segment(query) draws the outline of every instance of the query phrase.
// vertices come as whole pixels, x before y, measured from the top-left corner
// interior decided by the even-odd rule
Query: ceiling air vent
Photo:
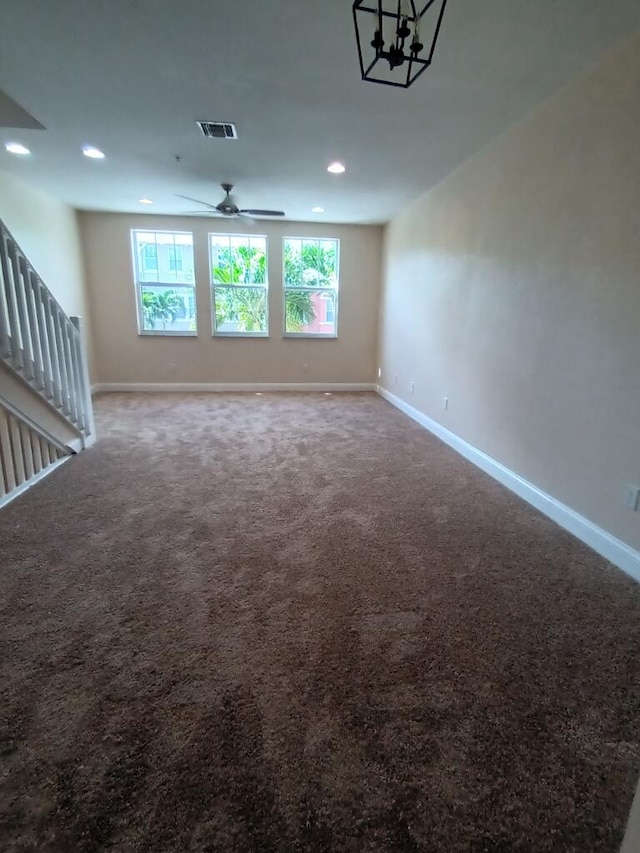
[[[205,137],[219,139],[238,139],[238,134],[234,124],[225,122],[201,121],[196,122]]]

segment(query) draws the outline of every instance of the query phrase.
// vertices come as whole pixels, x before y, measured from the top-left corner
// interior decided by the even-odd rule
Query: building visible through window
[[[337,337],[337,318],[339,279],[339,241],[335,239],[314,239],[289,237],[283,240],[284,303],[285,307],[284,327],[286,336]]]
[[[145,272],[158,272],[158,260],[157,247],[155,243],[148,243],[142,245],[141,249],[142,267]]]
[[[175,245],[171,245],[168,247],[169,265],[169,269],[173,272],[183,271],[183,267],[182,246]]]
[[[172,232],[133,230],[132,237],[134,272],[138,313],[138,329],[140,334],[195,335],[197,331],[193,242],[193,234],[186,232]]]
[[[333,324],[335,321],[335,307],[333,299],[325,297],[324,301],[325,309],[325,313],[324,322],[328,324]]]

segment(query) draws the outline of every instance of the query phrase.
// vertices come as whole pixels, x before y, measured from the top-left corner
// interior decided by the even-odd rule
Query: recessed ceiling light
[[[89,158],[94,159],[101,159],[105,158],[105,154],[100,150],[94,147],[95,146],[85,145],[82,149],[84,155]]]
[[[330,173],[335,174],[341,174],[346,171],[346,167],[340,162],[337,161],[330,164],[327,169]]]
[[[321,213],[325,212],[325,209],[321,207],[317,206],[318,207],[313,207],[312,210],[313,213]]]
[[[5,144],[5,147],[8,152],[19,155],[26,155],[30,154],[30,150],[21,144],[19,143],[11,142]]]
[[[153,200],[152,200],[148,198],[141,198],[138,200],[140,204],[149,205],[153,204]]]

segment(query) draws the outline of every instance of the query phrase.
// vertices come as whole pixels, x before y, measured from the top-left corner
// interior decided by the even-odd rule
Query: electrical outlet
[[[409,390],[411,394],[413,394],[415,389],[415,382],[413,381],[412,380],[409,384]]]
[[[626,495],[626,505],[633,511],[638,511],[640,508],[640,486],[630,484],[627,486]]]
[[[398,382],[398,377],[399,376],[395,375],[394,382],[397,386]]]
[[[449,406],[449,399],[448,397],[444,397],[443,400],[443,408],[445,411],[448,410]]]

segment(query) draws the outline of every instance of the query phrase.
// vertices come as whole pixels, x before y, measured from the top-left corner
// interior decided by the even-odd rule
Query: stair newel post
[[[95,427],[88,364],[86,335],[82,318],[73,315],[70,320],[75,327],[78,333],[75,341],[77,357],[77,362],[80,367],[80,382],[79,395],[83,405],[84,422],[83,437],[83,447],[89,446],[95,442]]]

